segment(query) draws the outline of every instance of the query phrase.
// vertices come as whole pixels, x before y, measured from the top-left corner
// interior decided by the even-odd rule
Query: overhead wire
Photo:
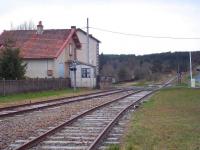
[[[115,31],[110,30],[106,29],[99,28],[95,27],[88,27],[91,29],[97,30],[99,31],[111,33],[116,34],[128,36],[140,37],[141,38],[148,38],[163,39],[169,39],[184,40],[200,40],[200,37],[181,37],[165,36],[161,36],[147,35],[141,34],[131,33],[127,33]],[[56,40],[58,39],[52,38],[41,38],[44,40]],[[38,37],[34,38],[33,37],[29,37],[29,39],[38,39]],[[82,29],[82,30],[86,28],[87,27],[83,27],[78,29]],[[20,37],[20,39],[24,39],[26,38]],[[83,44],[85,44],[84,42]]]
[[[105,29],[93,27],[89,27],[89,28],[100,31],[107,32],[115,34],[118,34],[128,36],[133,36],[143,38],[148,38],[163,39],[170,39],[185,40],[200,40],[200,37],[180,37],[166,36],[162,36],[146,35],[142,34],[130,33],[126,33],[115,31],[113,31]]]

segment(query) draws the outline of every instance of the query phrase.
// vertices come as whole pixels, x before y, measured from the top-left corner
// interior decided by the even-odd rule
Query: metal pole
[[[190,73],[191,85],[192,87],[192,64],[191,51],[189,52],[190,62]]]
[[[74,91],[76,91],[76,62],[73,62],[74,74]]]
[[[74,91],[76,91],[76,71],[74,69]]]

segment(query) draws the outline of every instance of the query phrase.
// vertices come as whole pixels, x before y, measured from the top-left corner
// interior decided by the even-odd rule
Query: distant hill
[[[152,80],[156,80],[161,75],[179,71],[180,72],[187,72],[189,69],[189,53],[187,52],[175,52],[173,53],[169,52],[165,52],[167,53],[163,53],[144,55],[140,56],[130,55],[107,55],[101,54],[100,57],[100,74],[102,75],[115,77],[118,81],[131,80],[143,79]],[[194,67],[198,65],[200,65],[200,51],[195,51],[197,52],[192,52],[192,64]]]

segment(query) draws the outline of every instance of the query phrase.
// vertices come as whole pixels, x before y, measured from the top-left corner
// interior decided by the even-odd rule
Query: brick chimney
[[[71,26],[71,29],[76,29],[76,26]]]
[[[42,34],[43,32],[43,28],[42,21],[39,21],[39,24],[37,26],[37,34]]]

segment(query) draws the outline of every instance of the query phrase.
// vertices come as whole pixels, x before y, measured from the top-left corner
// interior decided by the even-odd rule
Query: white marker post
[[[194,88],[195,86],[195,79],[193,79],[192,72],[192,57],[191,59],[192,55],[191,57],[191,51],[189,52],[190,62],[190,76],[191,84],[191,88]]]

